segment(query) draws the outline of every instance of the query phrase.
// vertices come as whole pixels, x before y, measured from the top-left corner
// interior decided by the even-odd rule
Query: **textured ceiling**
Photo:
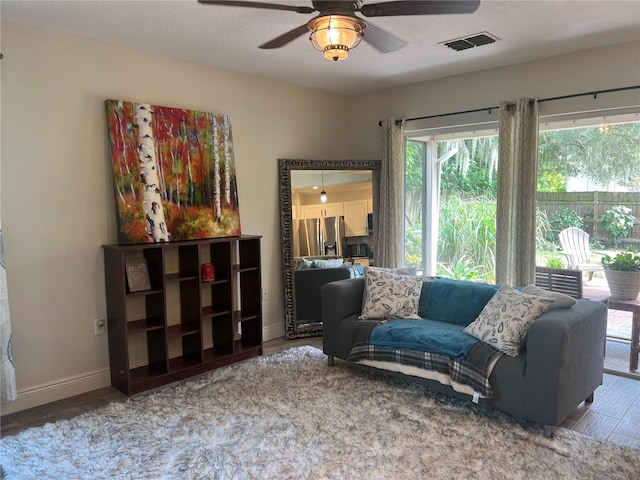
[[[284,11],[261,10],[200,4],[195,0],[167,1],[2,1],[0,5],[2,21],[32,25],[159,53],[253,75],[338,93],[353,94],[547,57],[590,48],[640,40],[640,1],[583,1],[483,0],[474,14],[406,17],[379,17],[371,20],[378,26],[408,41],[408,45],[396,52],[381,54],[364,42],[351,52],[348,60],[336,62],[328,61],[312,48],[306,35],[279,49],[262,51],[257,46],[310,20],[313,16]],[[501,40],[493,44],[457,52],[439,43],[487,31]],[[264,2],[311,6],[310,0],[265,0]]]

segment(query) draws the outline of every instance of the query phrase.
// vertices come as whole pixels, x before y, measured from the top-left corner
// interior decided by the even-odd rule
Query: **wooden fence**
[[[555,211],[565,208],[576,211],[584,220],[583,230],[587,231],[594,240],[605,241],[608,237],[601,224],[599,219],[606,210],[618,205],[623,205],[631,209],[632,213],[635,217],[634,227],[631,236],[622,241],[622,245],[640,245],[640,192],[537,192],[538,208],[546,213],[548,220],[550,220]]]

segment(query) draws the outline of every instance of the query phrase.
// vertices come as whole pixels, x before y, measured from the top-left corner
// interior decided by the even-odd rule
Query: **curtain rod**
[[[562,96],[552,97],[537,100],[539,104],[544,102],[559,100],[572,98],[584,96],[592,96],[595,100],[599,94],[610,93],[639,89],[640,85],[635,85],[633,86],[623,87],[601,90],[589,92],[585,92],[576,94],[571,94]]]
[[[567,99],[585,96],[592,96],[595,100],[599,94],[609,93],[639,89],[640,85],[633,85],[635,86],[622,87],[602,90],[572,94],[554,97],[539,99],[537,103]],[[464,114],[481,112],[485,111],[490,114],[492,110],[498,109],[500,106],[495,106],[491,107],[487,107],[469,110],[425,116],[417,117],[402,120],[396,120],[396,125],[399,125],[403,122],[429,119]],[[377,125],[382,126],[382,121],[379,121]]]

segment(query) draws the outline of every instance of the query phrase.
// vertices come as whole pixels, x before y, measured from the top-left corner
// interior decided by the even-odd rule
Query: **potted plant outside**
[[[633,300],[637,298],[640,292],[640,252],[633,247],[629,247],[628,249],[619,253],[613,257],[606,255],[601,259],[611,294],[613,298],[624,300]]]

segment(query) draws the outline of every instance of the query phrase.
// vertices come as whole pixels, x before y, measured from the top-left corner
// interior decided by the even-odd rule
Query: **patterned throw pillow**
[[[295,270],[299,270],[304,269],[311,268],[312,263],[313,262],[302,257],[296,257],[295,256],[293,265]]]
[[[365,268],[365,283],[362,312],[359,319],[398,318],[420,318],[417,314],[423,278],[405,275],[400,275],[389,272],[369,268]]]
[[[373,270],[381,271],[385,271],[391,273],[402,275],[417,276],[417,267],[392,268],[374,267],[367,267]]]
[[[559,292],[551,291],[532,285],[522,288],[522,293],[536,296],[541,300],[550,302],[550,306],[549,310],[553,310],[559,308],[568,308],[576,304],[576,299],[568,295]]]
[[[485,306],[475,321],[469,325],[462,331],[475,337],[508,355],[514,357],[519,354],[522,340],[526,334],[531,323],[539,316],[549,310],[551,302],[541,300],[536,296],[524,294],[508,286],[502,286]]]

